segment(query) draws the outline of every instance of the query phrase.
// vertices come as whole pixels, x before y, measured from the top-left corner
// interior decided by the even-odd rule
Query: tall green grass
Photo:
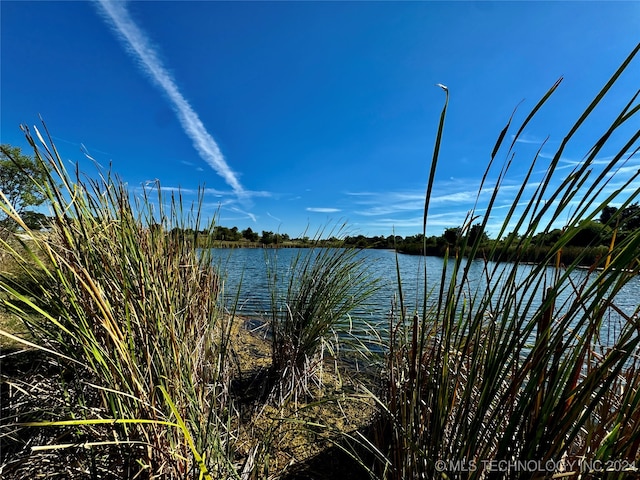
[[[538,150],[510,206],[500,209],[499,239],[504,239],[509,256],[498,263],[484,261],[484,282],[469,278],[473,263],[459,254],[466,251],[471,258],[482,258],[480,235],[470,236],[471,226],[479,223],[483,232],[497,215],[496,202],[514,161],[514,146],[524,130],[561,84],[559,80],[544,96],[516,130],[512,130],[511,119],[500,134],[478,192],[488,188],[499,156],[507,159],[499,169],[488,203],[472,210],[455,245],[448,250],[442,273],[420,272],[424,287],[415,312],[407,312],[399,273],[400,306],[391,320],[383,395],[377,397],[383,414],[373,437],[387,461],[378,462],[377,473],[383,478],[629,478],[640,460],[640,354],[639,308],[625,313],[616,304],[615,295],[639,272],[640,230],[617,242],[582,275],[577,275],[582,253],[573,252],[573,260],[564,265],[563,254],[581,220],[597,219],[603,208],[613,203],[626,207],[638,199],[638,171],[624,168],[627,161],[638,156],[639,130],[621,128],[638,124],[638,92],[634,92],[614,120],[591,145],[586,145],[583,160],[569,173],[559,167],[567,144],[591,116],[636,54],[640,46],[636,48],[572,126],[546,167]],[[522,261],[518,253],[532,247],[537,233],[551,231],[561,221],[567,226],[554,245],[524,277],[519,273]],[[445,86],[446,99],[439,124],[427,188],[423,226],[426,233],[430,201],[444,128],[449,94]],[[439,283],[436,302],[428,302],[431,286]],[[610,465],[611,471],[588,472],[589,468]],[[542,181],[534,180],[534,170],[544,168]],[[615,314],[622,318],[620,326],[609,323]],[[614,229],[619,218],[611,218],[608,225]],[[495,258],[495,251],[485,251],[485,258]]]
[[[329,445],[344,435],[331,425],[349,425],[353,420],[342,420],[349,403],[339,381],[331,382],[331,395],[323,394],[325,356],[331,357],[337,372],[340,346],[351,329],[347,315],[373,293],[378,285],[356,249],[310,247],[300,253],[282,276],[277,266],[269,273],[272,301],[271,334],[272,364],[262,389],[266,397],[244,399],[237,389],[237,360],[231,342],[236,333],[233,315],[225,314],[221,279],[207,242],[214,238],[212,225],[202,235],[201,203],[185,207],[180,196],[166,198],[158,184],[135,192],[108,171],[93,179],[83,177],[78,170],[68,173],[52,141],[23,127],[37,159],[48,168],[47,183],[40,184],[54,215],[49,232],[31,231],[5,199],[0,207],[18,223],[21,232],[1,246],[15,261],[16,272],[0,276],[0,289],[5,306],[20,317],[31,332],[30,341],[0,330],[0,334],[58,357],[80,385],[79,400],[63,406],[64,414],[34,414],[33,419],[13,425],[17,429],[31,427],[73,429],[92,440],[79,442],[81,446],[112,455],[116,446],[128,465],[119,472],[124,476],[175,478],[272,478],[291,466],[282,462],[281,450],[313,437],[317,444]],[[243,417],[234,402],[250,403],[254,411]],[[36,446],[47,449],[78,448],[77,444],[62,443]],[[314,418],[315,411],[329,412],[331,419]],[[256,421],[256,426],[246,425],[247,417]],[[269,251],[275,262],[278,251]]]
[[[22,269],[18,277],[3,275],[0,284],[6,306],[22,317],[35,339],[31,345],[54,353],[82,372],[87,397],[97,396],[108,417],[98,419],[80,408],[72,419],[32,423],[44,427],[71,425],[99,430],[110,445],[142,445],[136,460],[141,474],[169,478],[224,478],[235,475],[232,450],[232,406],[227,395],[231,372],[229,339],[233,318],[223,313],[219,297],[221,283],[207,249],[199,251],[195,249],[197,238],[169,233],[173,227],[188,227],[197,232],[202,221],[200,203],[185,208],[180,197],[165,198],[159,186],[140,192],[132,201],[129,187],[106,171],[97,179],[83,179],[78,171],[69,173],[49,137],[47,142],[36,128],[37,140],[23,127],[38,161],[44,163],[49,173],[46,183],[39,185],[46,196],[54,216],[49,233],[32,232],[3,197],[0,206],[22,229],[19,248],[6,241],[2,246]]]
[[[272,399],[280,403],[288,399],[311,396],[314,384],[320,385],[325,352],[337,359],[340,341],[347,341],[350,326],[345,320],[353,310],[363,304],[378,288],[379,283],[365,263],[366,259],[354,248],[335,248],[311,247],[300,251],[288,267],[287,275],[283,278],[278,271],[277,256],[270,262],[269,279],[271,298],[271,313],[270,326],[272,338],[271,393]]]

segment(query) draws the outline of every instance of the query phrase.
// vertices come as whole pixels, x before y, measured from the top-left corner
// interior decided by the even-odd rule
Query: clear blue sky
[[[560,75],[564,83],[517,145],[517,157],[507,185],[519,185],[535,149],[550,135],[542,155],[551,155],[577,117],[640,39],[640,2],[142,2],[117,3],[1,1],[1,142],[27,147],[18,124],[37,125],[42,114],[64,158],[92,172],[91,164],[80,151],[81,143],[102,166],[111,165],[136,194],[144,183],[158,178],[167,190],[180,187],[188,199],[199,186],[206,186],[205,210],[223,226],[275,231],[297,236],[332,222],[346,221],[352,234],[405,236],[420,233],[428,170],[444,94],[435,84],[447,85],[451,96],[428,233],[440,235],[445,227],[460,225],[471,207],[495,140],[512,112],[522,100],[515,120],[521,120]],[[581,160],[602,129],[640,86],[640,59],[636,60],[562,159],[567,167]],[[637,169],[638,155],[630,163]]]

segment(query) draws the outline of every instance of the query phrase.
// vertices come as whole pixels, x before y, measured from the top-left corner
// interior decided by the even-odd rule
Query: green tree
[[[262,231],[261,243],[262,243],[266,245],[271,244],[276,242],[276,238],[273,232],[271,231]]]
[[[241,234],[235,226],[231,228],[226,227],[222,226],[215,226],[213,234],[215,240],[233,241],[237,241],[242,238]]]
[[[576,228],[575,234],[568,243],[570,245],[582,247],[595,246],[608,243],[608,239],[610,234],[611,229],[607,226],[604,225],[599,222],[594,221],[582,220]]]
[[[637,203],[633,203],[621,211],[617,207],[609,206],[604,207],[599,218],[599,222],[603,224],[609,223],[615,215],[617,216],[616,220],[610,226],[614,228],[619,225],[621,231],[626,232],[631,232],[639,228],[640,228],[640,205]]]
[[[458,226],[457,228],[446,228],[443,234],[443,237],[448,243],[452,245],[457,243],[459,237],[460,237],[461,230]]]
[[[22,215],[22,219],[29,229],[38,230],[49,227],[52,220],[44,214],[39,212],[31,211],[24,211]]]
[[[259,239],[259,235],[258,233],[253,231],[249,226],[248,228],[242,231],[241,233],[243,238],[244,238],[252,242],[257,242]]]
[[[38,185],[42,185],[46,177],[46,170],[44,166],[33,158],[22,153],[20,148],[3,143],[0,147],[0,190],[8,202],[19,214],[23,214],[27,208],[40,205],[44,200],[44,196]],[[4,212],[0,212],[0,233],[14,230],[16,226],[14,221]]]
[[[238,241],[242,238],[242,235],[238,228],[239,227],[233,226],[229,231],[229,240]]]
[[[475,224],[470,228],[469,235],[469,244],[472,245],[479,241],[481,243],[486,243],[489,239],[481,224]]]
[[[637,203],[633,203],[623,210],[622,215],[621,224],[623,231],[631,232],[640,229],[640,205]]]
[[[608,223],[617,211],[618,209],[615,207],[611,206],[608,206],[604,207],[599,218],[600,223],[604,224]]]

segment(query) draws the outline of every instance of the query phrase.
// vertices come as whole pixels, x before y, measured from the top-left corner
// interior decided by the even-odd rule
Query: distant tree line
[[[261,234],[253,231],[250,227],[241,231],[238,227],[228,227],[216,225],[211,228],[197,231],[189,228],[174,227],[169,233],[171,235],[179,235],[197,238],[200,246],[209,243],[215,246],[234,244],[233,246],[267,246],[292,243],[292,241],[288,234],[277,233],[263,230]],[[298,244],[303,243],[303,239],[295,239],[294,243]]]
[[[241,247],[306,247],[314,245],[333,247],[341,246],[365,249],[385,249],[394,250],[404,254],[439,256],[456,254],[470,256],[471,252],[470,246],[476,244],[480,247],[475,252],[476,256],[482,256],[490,260],[502,261],[517,257],[522,261],[535,263],[545,259],[550,248],[556,244],[564,234],[570,233],[563,238],[570,238],[562,247],[562,261],[567,264],[580,256],[583,264],[592,264],[607,254],[615,231],[616,241],[623,241],[627,235],[640,227],[640,205],[636,203],[625,207],[621,212],[615,207],[606,207],[597,220],[584,220],[570,230],[555,229],[537,234],[525,242],[515,233],[510,233],[500,239],[491,239],[479,224],[473,225],[469,228],[457,227],[446,228],[441,235],[427,236],[420,234],[403,237],[398,235],[380,236],[347,236],[343,238],[312,239],[308,237],[292,238],[286,234],[269,231],[255,232],[250,228],[240,230],[236,227],[215,226],[211,231],[198,231],[200,247],[206,243],[214,246]],[[193,234],[193,231],[185,231],[181,233]]]
[[[476,252],[476,256],[482,256],[490,260],[501,261],[517,257],[520,261],[538,263],[545,259],[549,250],[565,235],[566,242],[562,248],[562,262],[568,264],[580,257],[582,265],[591,265],[608,254],[612,241],[621,242],[631,233],[640,228],[640,204],[634,203],[620,210],[616,207],[605,207],[597,220],[582,220],[574,227],[562,229],[557,228],[546,232],[542,232],[523,243],[517,233],[511,233],[498,240],[491,239],[479,224],[471,226],[468,231],[463,231],[462,227],[446,228],[441,236],[430,236],[425,239],[422,235],[403,238],[395,237],[394,242],[399,252],[410,254],[424,254],[434,256],[443,256],[447,253],[469,256],[471,245],[478,243],[479,247]],[[361,239],[357,239],[360,245],[367,244]],[[372,245],[379,244],[379,239],[375,239]],[[466,244],[466,250],[461,251]]]
[[[189,228],[173,228],[167,234],[192,237],[198,247],[275,247],[279,248],[320,246],[333,247],[352,247],[364,249],[385,249],[394,250],[404,254],[438,256],[457,254],[470,257],[470,245],[479,244],[475,254],[491,260],[502,261],[517,257],[520,261],[538,263],[546,258],[550,248],[558,242],[566,230],[555,229],[537,234],[526,242],[520,242],[520,237],[515,233],[510,233],[499,240],[493,239],[478,224],[465,229],[458,227],[445,228],[441,235],[427,236],[420,234],[403,237],[398,235],[380,236],[347,236],[343,238],[310,239],[306,236],[294,238],[285,233],[262,230],[260,234],[249,227],[241,230],[237,227],[228,227],[216,225],[211,228],[197,231]],[[631,232],[640,228],[640,204],[634,203],[620,211],[615,207],[606,207],[597,220],[583,220],[570,231],[570,238],[562,248],[562,261],[568,264],[581,255],[583,264],[592,264],[607,254],[615,231],[617,242],[622,241]],[[25,210],[22,217],[29,228],[38,229],[48,228],[50,219],[40,213]]]
[[[392,249],[401,253],[437,256],[453,253],[468,256],[472,253],[468,245],[479,245],[473,253],[494,260],[507,260],[516,256],[522,261],[539,262],[545,259],[550,248],[557,243],[564,233],[569,233],[569,239],[562,247],[563,262],[567,263],[581,255],[583,263],[591,263],[607,254],[614,235],[617,241],[621,241],[630,233],[640,228],[640,205],[636,203],[624,207],[621,211],[616,207],[608,206],[603,209],[598,220],[583,220],[569,231],[557,229],[541,233],[522,243],[516,233],[511,233],[500,239],[492,240],[478,223],[469,228],[457,227],[446,228],[441,235],[425,237],[421,234],[404,237],[396,235],[367,237],[363,235],[349,236],[344,238],[312,239],[308,237],[291,238],[288,234],[263,230],[260,234],[249,227],[243,230],[217,225],[205,230],[196,231],[188,228],[173,228],[168,234],[193,237],[197,246],[274,247],[341,246],[372,249]],[[19,148],[4,144],[0,148],[0,191],[18,213],[27,227],[36,230],[49,228],[51,220],[44,214],[30,209],[43,203],[44,195],[35,185],[43,181],[47,173],[43,165],[21,152]],[[0,212],[0,238],[20,227],[8,216]]]

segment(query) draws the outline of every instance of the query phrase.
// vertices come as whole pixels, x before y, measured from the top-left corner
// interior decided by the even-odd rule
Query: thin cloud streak
[[[520,135],[516,140],[514,134],[511,135],[512,142],[515,138],[515,143],[528,144],[539,145],[543,145],[545,142],[545,140],[532,135],[524,133]]]
[[[178,186],[164,186],[165,185],[159,187],[162,192],[179,194],[187,196],[195,196],[200,194],[205,195],[212,195],[218,197],[234,197],[228,200],[230,202],[235,202],[237,201],[234,195],[234,192],[229,190],[227,191],[203,187],[198,189],[190,188],[185,188]],[[272,192],[264,191],[249,191],[245,190],[245,196],[248,198],[260,197],[261,198],[269,198],[273,196]],[[154,191],[157,187],[158,179],[151,180],[148,180],[142,183],[140,188],[149,191]]]
[[[342,211],[339,209],[335,208],[315,207],[308,207],[307,206],[306,211],[320,213],[336,213]]]
[[[97,0],[97,4],[100,8],[105,18],[125,44],[127,48],[139,61],[144,70],[151,78],[166,94],[186,134],[192,141],[195,148],[203,160],[209,164],[225,181],[233,190],[238,197],[245,197],[246,193],[235,174],[226,162],[223,155],[214,139],[207,131],[198,116],[178,89],[174,80],[162,64],[156,52],[150,44],[148,39],[132,19],[127,11],[125,2],[101,0]]]
[[[415,229],[415,231],[407,233],[410,235],[416,234],[421,231],[423,219],[422,215],[405,218],[382,218],[378,219],[374,222],[362,222],[361,225],[377,229],[382,228],[390,232],[396,229]],[[468,213],[467,211],[458,211],[456,212],[449,212],[429,215],[429,222],[427,226],[427,236],[434,235],[441,235],[446,228],[454,227],[462,225]]]
[[[253,221],[253,223],[257,223],[257,219],[256,215],[250,212],[244,211],[239,208],[235,207],[229,207],[229,210],[233,212],[238,213],[245,216]]]
[[[277,222],[281,222],[283,221],[279,218],[274,216],[267,211],[266,213],[268,217],[269,217],[277,221]]]

